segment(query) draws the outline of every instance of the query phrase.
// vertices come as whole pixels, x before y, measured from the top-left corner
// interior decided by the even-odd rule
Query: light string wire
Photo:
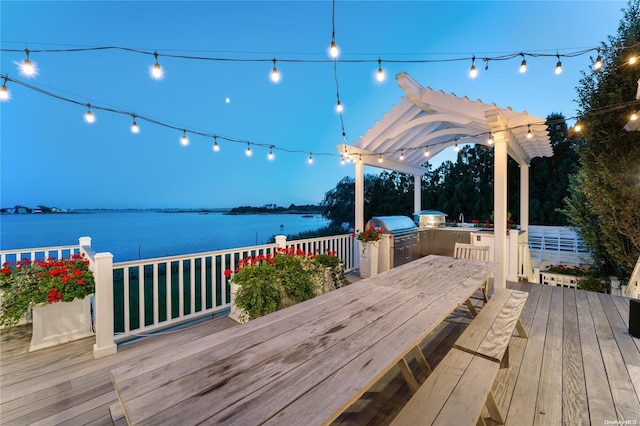
[[[354,155],[350,151],[339,154],[326,152],[322,153],[308,151],[303,149],[280,147],[273,144],[255,142],[192,129],[184,126],[175,125],[133,112],[88,103],[62,96],[29,83],[10,77],[5,74],[0,74],[0,78],[6,82],[10,82],[39,93],[65,102],[84,107],[89,107],[94,111],[103,111],[131,117],[166,128],[207,138],[213,138],[215,142],[219,139],[234,143],[243,144],[291,153],[301,153],[307,155],[337,157],[343,158],[347,155]],[[356,153],[361,157],[375,157],[402,152],[408,152],[430,148],[455,142],[479,138],[483,136],[487,137],[500,132],[506,132],[532,126],[548,126],[565,122],[569,120],[587,121],[591,117],[639,106],[640,100],[636,99],[592,110],[580,116],[552,120],[536,121],[495,131],[482,132],[474,135],[467,135],[439,141],[434,143],[412,147],[404,147],[393,150],[367,153]]]
[[[181,54],[158,53],[158,49],[153,51],[149,50],[119,46],[93,46],[85,47],[58,49],[29,49],[29,53],[71,53],[95,51],[117,50],[151,56],[157,55],[158,58],[168,58],[207,61],[230,62],[273,62],[274,56],[259,58],[241,58],[187,55]],[[582,49],[559,54],[557,49],[554,53],[540,53],[520,51],[496,56],[485,56],[477,59],[484,61],[504,61],[526,56],[533,58],[551,57],[572,58],[599,51],[600,47],[590,47]],[[362,59],[328,58],[322,59],[276,58],[278,62],[295,63],[327,63],[331,62],[350,63],[378,63],[378,58],[375,54],[373,59]],[[476,55],[451,58],[421,59],[384,59],[384,63],[439,63],[469,61]],[[616,46],[612,49],[623,50],[634,49],[640,45],[640,41],[630,46]],[[25,49],[0,48],[0,52],[20,52],[24,53]],[[253,52],[238,51],[242,54],[252,54]]]
[[[337,106],[341,105],[338,77],[337,76],[337,57],[333,58],[334,70],[334,77],[336,88]],[[332,43],[335,43],[335,10],[336,0],[332,0],[332,16],[331,20],[332,30]],[[342,112],[342,107],[338,111],[340,122],[343,140],[346,144],[347,137],[344,124],[344,120]]]

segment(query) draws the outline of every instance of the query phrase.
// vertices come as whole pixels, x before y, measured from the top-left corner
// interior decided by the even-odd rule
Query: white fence
[[[317,254],[330,252],[342,260],[348,273],[356,268],[356,259],[353,239],[350,234],[287,242],[284,236],[277,237],[277,242],[273,244],[133,261],[114,263],[112,253],[95,253],[91,246],[91,237],[80,238],[79,245],[0,251],[1,263],[27,259],[32,260],[52,257],[58,259],[82,252],[87,256],[96,281],[94,312],[96,335],[96,343],[94,347],[94,357],[98,358],[116,352],[116,343],[138,336],[145,335],[192,320],[213,315],[230,307],[228,282],[223,272],[227,269],[235,270],[239,260],[252,256],[275,254],[279,248],[294,248],[308,253]]]
[[[532,263],[534,268],[544,269],[548,264],[561,264],[576,265],[589,263],[590,259],[590,253],[585,243],[579,239],[575,232],[565,227],[553,226],[530,226],[528,230],[528,240]]]

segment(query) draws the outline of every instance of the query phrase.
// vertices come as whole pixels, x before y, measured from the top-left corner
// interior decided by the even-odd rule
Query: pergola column
[[[495,274],[494,281],[495,288],[505,288],[508,264],[507,241],[507,184],[508,140],[505,136],[503,131],[494,137],[495,142],[494,153],[494,261],[499,264]]]
[[[520,164],[520,227],[523,232],[528,232],[529,220],[529,202],[530,204],[529,195],[529,171],[530,169],[529,164]]]
[[[355,229],[361,231],[365,230],[364,229],[364,165],[360,162],[354,162],[355,168]]]
[[[414,212],[418,212],[422,210],[421,203],[421,184],[422,176],[420,175],[414,175]]]

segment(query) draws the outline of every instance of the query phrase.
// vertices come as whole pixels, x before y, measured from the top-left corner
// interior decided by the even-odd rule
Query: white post
[[[80,247],[91,247],[91,237],[85,236],[87,237],[80,237],[79,239],[79,243]]]
[[[496,271],[494,280],[495,288],[506,288],[506,277],[508,272],[507,241],[507,177],[507,163],[508,157],[507,148],[508,142],[503,132],[499,132],[495,137],[494,160],[494,259],[499,265]]]
[[[365,226],[364,219],[364,165],[359,162],[354,162],[355,168],[355,231],[363,231]],[[354,239],[356,253],[361,250],[361,243],[356,239]],[[360,267],[359,260],[360,256],[356,256],[356,260],[358,269]]]
[[[418,212],[422,210],[421,203],[421,180],[422,176],[420,175],[414,175],[414,212]]]
[[[520,164],[520,230],[527,232],[528,237],[530,199],[529,201],[529,164]]]
[[[285,235],[276,235],[275,238],[275,242],[279,249],[286,249],[287,247],[287,236]]]
[[[93,347],[94,358],[97,359],[113,354],[117,352],[117,346],[114,341],[113,291],[113,255],[110,253],[97,253],[95,257],[94,276],[96,284],[95,297],[95,314],[96,336],[96,342]]]

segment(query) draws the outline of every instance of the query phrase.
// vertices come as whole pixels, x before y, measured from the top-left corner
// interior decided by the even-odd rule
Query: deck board
[[[530,339],[513,339],[510,349],[510,368],[499,370],[493,389],[497,404],[506,416],[506,425],[541,424],[563,424],[567,425],[584,424],[603,425],[605,420],[640,420],[640,339],[635,339],[627,333],[629,299],[571,289],[555,288],[522,282],[509,284],[509,288],[530,292],[520,320]],[[229,318],[219,318],[186,327],[181,331],[120,344],[118,354],[98,360],[92,358],[93,339],[85,339],[55,348],[29,353],[30,326],[25,326],[1,333],[0,345],[0,423],[15,425],[88,424],[98,426],[111,424],[109,406],[118,401],[109,376],[111,369],[124,367],[152,352],[160,353],[180,350],[217,332],[235,326]],[[394,368],[340,416],[333,425],[387,425],[409,399],[410,393],[398,369]],[[421,346],[430,364],[436,366],[471,320],[468,315],[457,313],[451,316],[430,334]],[[561,344],[561,368],[559,377],[550,377],[549,369],[557,372],[559,340]],[[410,365],[421,383],[424,379],[415,360],[409,357]],[[549,399],[554,395],[558,402],[549,409]],[[556,422],[558,408],[562,415],[560,422]]]

